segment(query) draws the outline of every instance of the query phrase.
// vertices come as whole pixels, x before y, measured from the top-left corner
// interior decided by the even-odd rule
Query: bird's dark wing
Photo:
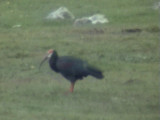
[[[90,75],[99,79],[102,79],[103,77],[103,75],[101,71],[93,67],[88,65],[89,64],[85,62],[79,59],[78,59],[71,57],[60,57],[57,61],[56,68],[57,66],[58,70],[64,77],[72,82],[73,82],[79,79],[83,79],[83,77],[85,77],[89,75]]]
[[[61,74],[66,77],[72,77],[72,78],[74,77],[76,79],[82,79],[83,77],[88,75],[88,72],[86,68],[87,68],[88,64],[85,62],[79,59],[71,57],[60,57],[58,60],[56,65]]]

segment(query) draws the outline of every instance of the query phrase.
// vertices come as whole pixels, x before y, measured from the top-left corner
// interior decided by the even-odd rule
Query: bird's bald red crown
[[[49,49],[48,52],[48,54],[50,54],[54,52],[54,50],[53,49]]]

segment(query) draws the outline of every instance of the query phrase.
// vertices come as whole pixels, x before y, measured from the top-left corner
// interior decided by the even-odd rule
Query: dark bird
[[[49,58],[49,64],[52,70],[56,72],[61,74],[64,77],[71,82],[70,92],[73,92],[75,83],[78,80],[82,80],[84,76],[85,77],[88,77],[86,76],[90,75],[98,79],[102,79],[103,77],[102,72],[99,70],[91,66],[86,62],[84,61],[71,56],[58,56],[57,52],[54,50],[50,49],[48,52],[47,56],[44,58],[40,65],[41,68],[41,66],[44,62],[45,61]]]

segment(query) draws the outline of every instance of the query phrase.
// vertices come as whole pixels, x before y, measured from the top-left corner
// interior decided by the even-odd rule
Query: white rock
[[[88,18],[92,21],[92,24],[103,23],[101,24],[105,23],[108,23],[109,22],[107,18],[103,17],[105,16],[101,14],[96,14]]]
[[[89,24],[100,24],[98,23],[102,24],[107,23],[109,22],[107,18],[103,17],[105,16],[101,14],[95,14],[95,15],[88,17],[83,17],[75,20],[74,25],[78,25]]]
[[[22,26],[19,24],[15,25],[13,25],[12,28],[18,28]]]
[[[157,10],[160,9],[160,1],[156,3],[155,3],[153,7],[153,9]]]
[[[63,19],[74,19],[75,18],[73,14],[65,7],[60,7],[60,8],[50,13],[46,18],[46,19],[50,20]]]
[[[78,25],[88,24],[92,23],[92,21],[86,17],[82,17],[84,18],[76,19],[74,23],[76,25]]]

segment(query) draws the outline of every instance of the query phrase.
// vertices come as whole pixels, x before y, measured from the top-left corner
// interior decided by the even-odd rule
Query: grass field
[[[29,0],[0,0],[0,120],[158,120],[159,118],[159,45],[159,33],[160,31],[159,26],[158,11],[151,8],[158,0],[99,0],[78,0]],[[75,87],[75,92],[66,96],[64,93],[69,89],[70,83],[61,76],[50,70],[48,64],[44,64],[40,72],[38,67],[46,51],[51,48],[56,49],[60,55],[69,55],[84,59],[102,70],[105,77],[103,80],[96,80],[95,78],[89,77],[82,81],[78,81]],[[109,23],[102,25],[73,26],[73,21],[57,21],[53,22],[45,21],[44,18],[53,10],[61,6],[66,6],[77,18],[91,15],[97,13],[102,13],[109,19]],[[142,32],[127,32],[126,29],[140,29]],[[19,28],[13,27],[15,25],[22,25]]]

